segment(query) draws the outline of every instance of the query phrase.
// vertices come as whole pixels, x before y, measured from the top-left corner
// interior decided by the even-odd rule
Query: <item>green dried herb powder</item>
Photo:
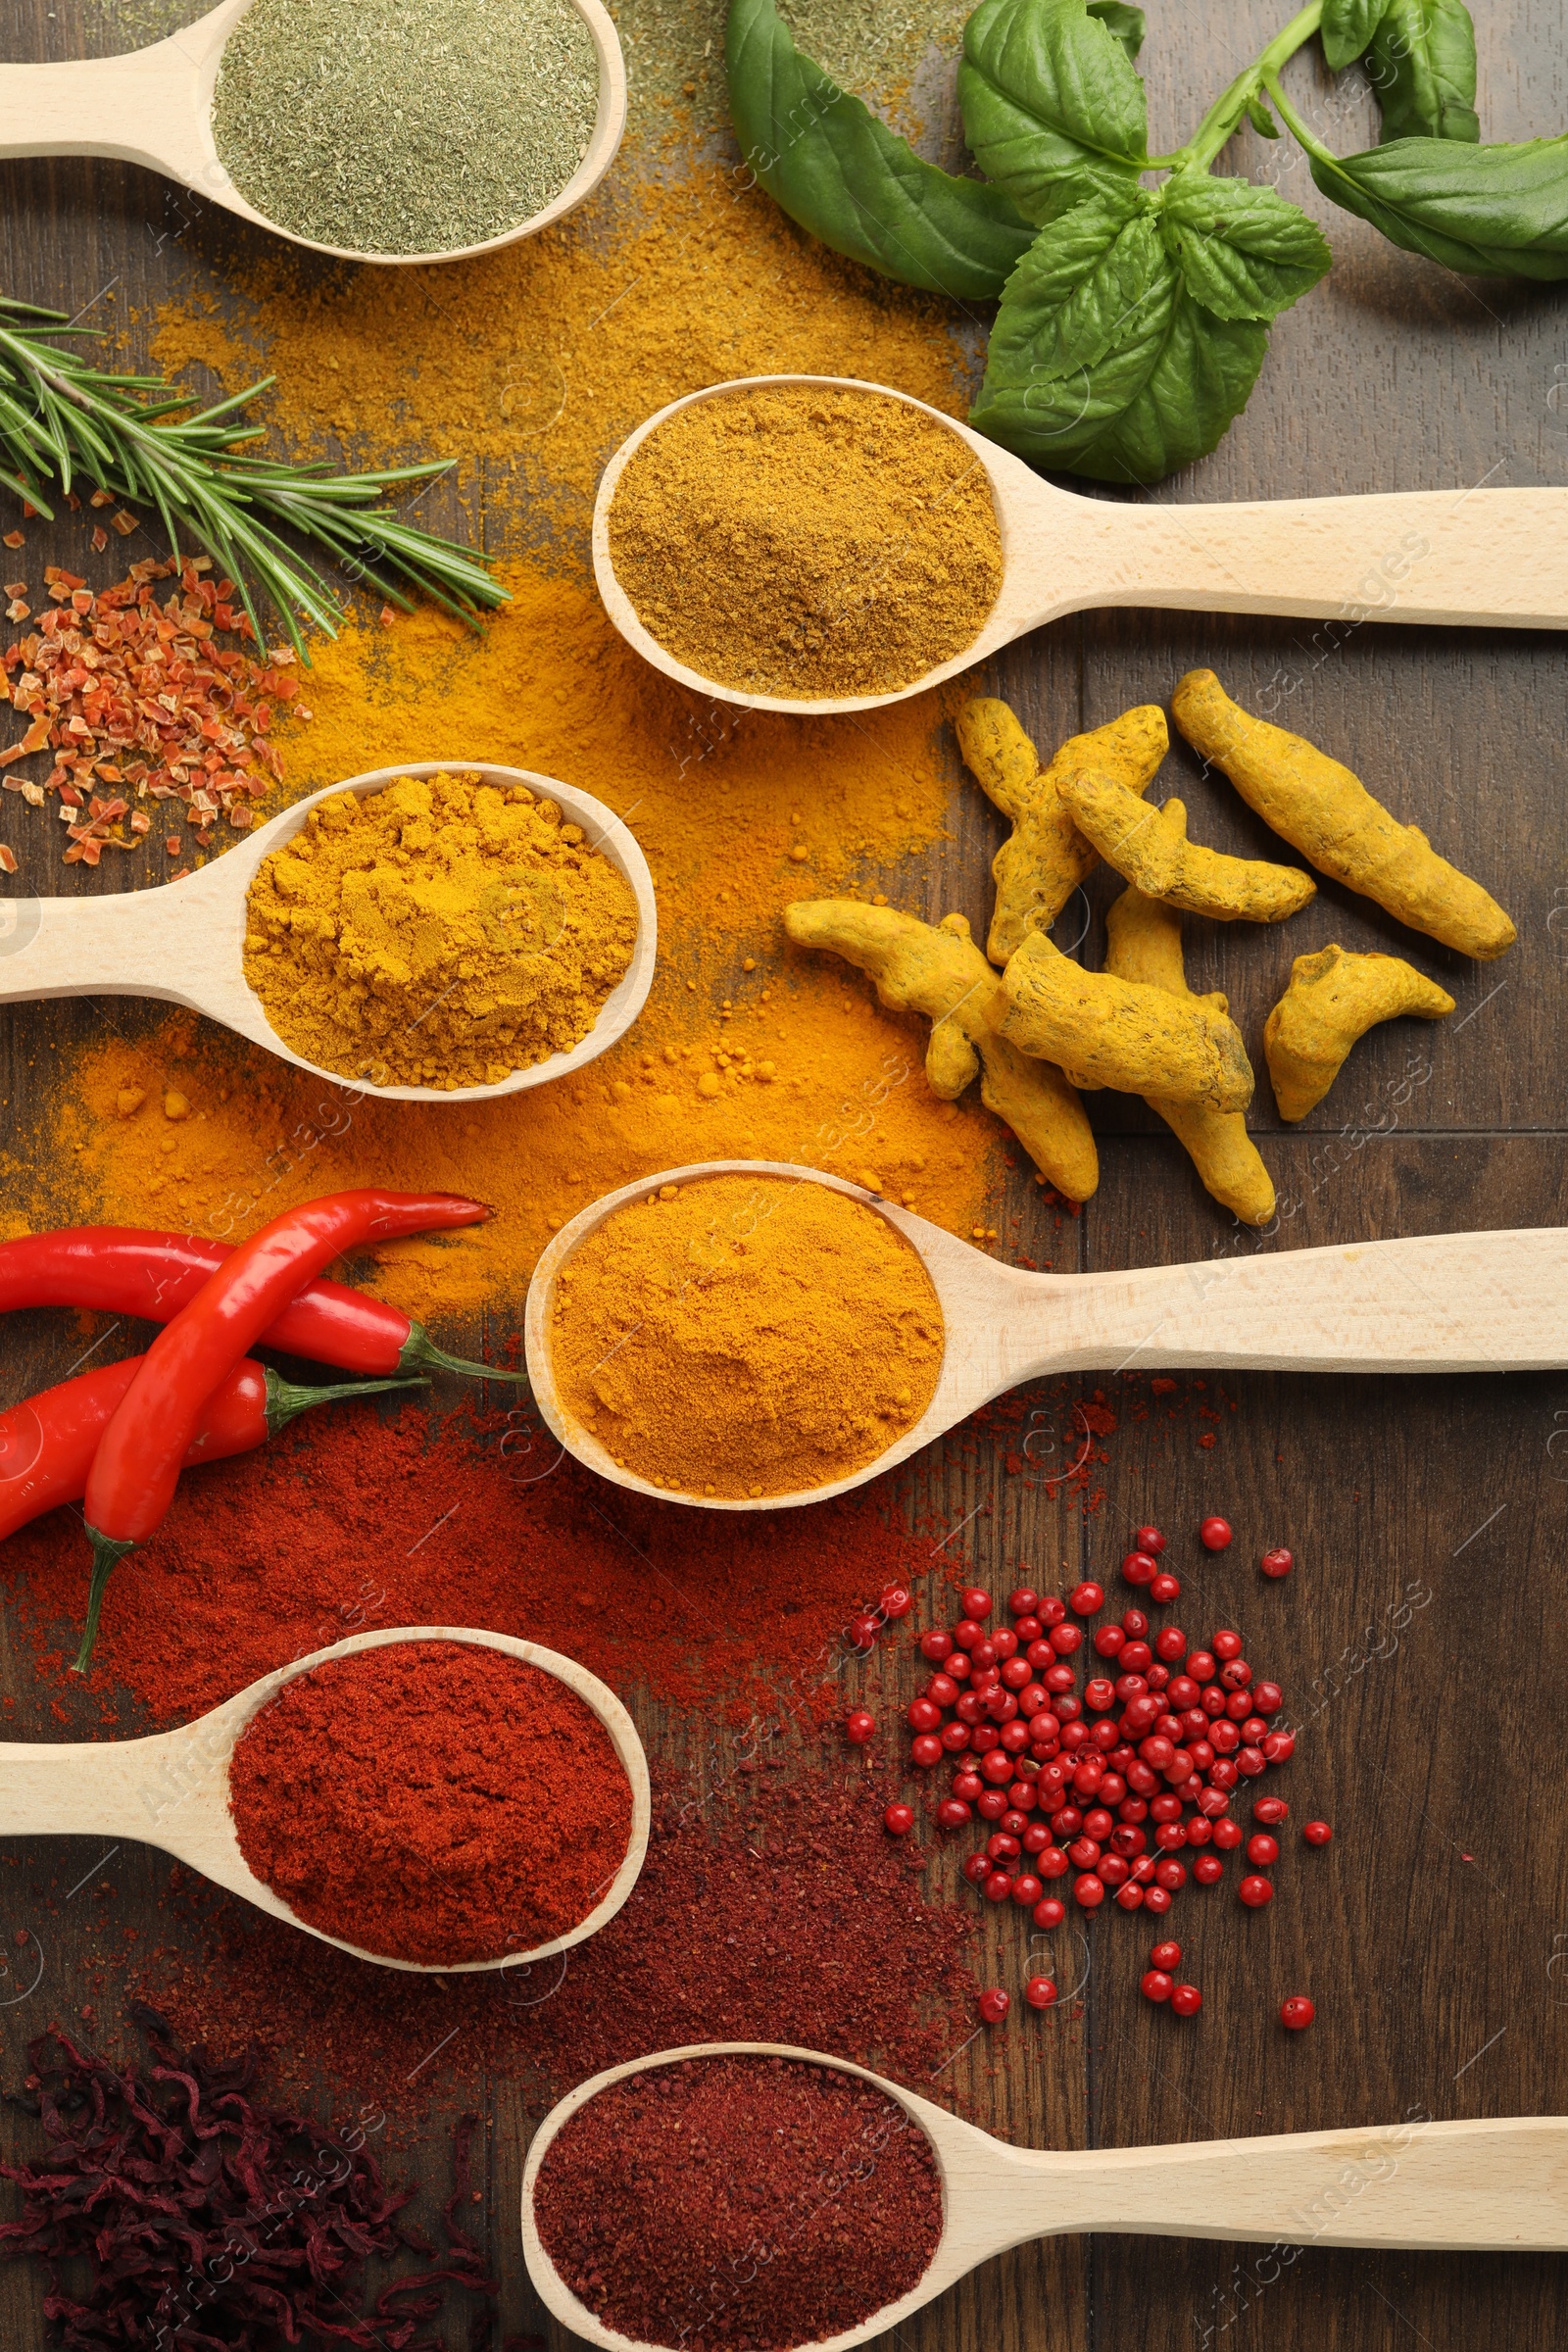
[[[215,142],[238,191],[271,222],[321,243],[379,254],[438,253],[481,243],[532,217],[561,192],[586,154],[598,109],[598,62],[586,24],[567,0],[255,0],[225,47],[214,104]]]

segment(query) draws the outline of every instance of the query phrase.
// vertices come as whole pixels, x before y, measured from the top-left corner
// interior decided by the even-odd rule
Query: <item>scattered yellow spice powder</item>
[[[623,876],[550,801],[521,784],[502,789],[468,773],[398,780],[376,794],[339,793],[311,811],[301,831],[264,859],[249,891],[244,971],[278,1035],[311,1062],[381,1085],[490,1085],[581,1042],[630,963],[639,927],[635,898]]]
[[[944,1322],[938,1296],[915,1250],[877,1210],[822,1185],[767,1175],[729,1175],[665,1188],[614,1212],[575,1248],[555,1282],[550,1328],[551,1362],[563,1403],[624,1466],[654,1484],[687,1494],[758,1498],[829,1485],[871,1463],[923,1416],[937,1385],[944,1349]]]

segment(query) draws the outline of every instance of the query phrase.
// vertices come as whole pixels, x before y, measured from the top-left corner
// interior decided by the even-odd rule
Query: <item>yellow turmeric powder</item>
[[[890,301],[884,283],[799,231],[761,187],[722,160],[689,167],[666,156],[647,179],[620,169],[567,222],[439,274],[408,270],[305,274],[283,248],[262,241],[228,258],[223,304],[202,290],[160,309],[152,350],[161,368],[216,370],[230,390],[264,373],[274,379],[269,416],[302,454],[341,440],[377,465],[438,453],[457,460],[461,495],[481,503],[492,546],[512,512],[510,549],[548,537],[553,567],[586,569],[587,522],[605,462],[634,428],[676,397],[747,374],[803,373],[890,384],[950,415],[964,416],[970,358],[955,307],[906,288]],[[471,747],[443,739],[432,756]]]
[[[564,1406],[625,1469],[673,1492],[736,1498],[788,1494],[831,1484],[867,1465],[922,1417],[935,1391],[944,1352],[944,1321],[938,1296],[915,1250],[879,1211],[812,1181],[731,1175],[668,1187],[616,1210],[577,1246],[555,1280],[550,1322],[550,1362]]]
[[[311,1062],[380,1085],[489,1085],[581,1042],[630,963],[638,928],[636,901],[623,875],[552,802],[520,784],[502,790],[473,773],[399,779],[377,794],[338,794],[312,810],[302,831],[264,859],[248,894],[244,971],[279,1036]]]
[[[982,1102],[1008,1125],[1048,1180],[1071,1200],[1088,1200],[1098,1185],[1098,1157],[1092,1131],[1072,1084],[1052,1062],[1029,1058],[991,1029],[984,1012],[996,986],[991,968],[972,941],[966,917],[951,913],[936,927],[891,907],[870,906],[850,899],[796,903],[784,910],[785,930],[798,945],[830,950],[872,975],[880,1001],[894,1009],[918,1011],[933,1022],[925,1061],[927,1083],[938,1097],[955,1101],[979,1074]]]
[[[986,952],[993,962],[1003,966],[1028,933],[1048,931],[1071,894],[1099,862],[1099,852],[1080,830],[1059,790],[1064,779],[1084,766],[1103,771],[1140,798],[1149,787],[1169,745],[1164,712],[1156,706],[1136,707],[1102,727],[1067,740],[1042,771],[1035,746],[1006,703],[993,698],[973,698],[960,708],[955,721],[963,758],[992,802],[1012,821],[1014,830],[992,861],[997,893]]]

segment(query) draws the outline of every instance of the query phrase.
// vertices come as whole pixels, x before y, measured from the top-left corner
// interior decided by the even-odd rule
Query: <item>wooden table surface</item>
[[[1304,1734],[1289,1781],[1294,1820],[1321,1810],[1338,1830],[1326,1856],[1289,1850],[1269,1913],[1186,1894],[1173,1917],[1206,1992],[1204,2017],[1187,2031],[1135,1996],[1143,1931],[1117,1915],[1054,1939],[1051,1962],[1082,2003],[965,2052],[955,2073],[962,2110],[1017,2139],[1063,2147],[1568,2109],[1568,1843],[1563,1789],[1568,1377],[1355,1381],[1234,1378],[1222,1451],[1157,1451],[1152,1435],[1117,1443],[1104,1511],[1091,1523],[1005,1479],[992,1444],[943,1449],[920,1467],[921,1497],[963,1534],[979,1579],[1004,1592],[1019,1558],[1111,1572],[1127,1533],[1152,1509],[1181,1529],[1219,1507],[1245,1532],[1232,1552],[1201,1570],[1186,1621],[1257,1623]],[[1203,662],[1244,702],[1335,748],[1491,887],[1518,920],[1519,945],[1499,965],[1467,965],[1330,885],[1289,932],[1238,938],[1217,932],[1200,984],[1231,990],[1259,1068],[1261,1021],[1296,955],[1328,942],[1411,954],[1460,1000],[1450,1023],[1379,1030],[1304,1128],[1279,1133],[1264,1084],[1254,1110],[1283,1198],[1279,1230],[1255,1238],[1213,1207],[1140,1103],[1094,1097],[1104,1173],[1093,1205],[1058,1237],[1057,1269],[1112,1267],[1390,1235],[1568,1222],[1562,1034],[1568,980],[1568,872],[1563,823],[1564,649],[1557,637],[1121,613],[1065,621],[1007,653],[985,681],[1030,715],[1073,710],[1090,726]],[[1560,481],[1568,450],[1568,293],[1454,279],[1323,205],[1289,148],[1281,185],[1326,222],[1339,257],[1332,277],[1282,322],[1251,407],[1212,458],[1154,495],[1179,500]],[[898,2334],[904,2352],[1177,2352],[1177,2347],[1544,2347],[1561,2336],[1561,2272],[1550,2257],[1408,2256],[1107,2238],[1050,2240],[990,2267]],[[111,281],[146,311],[202,264],[204,228],[181,225],[178,194],[121,167],[64,161],[0,169],[0,287],[74,313]],[[55,1888],[46,1984],[0,1992],[0,2059],[12,2083],[26,2034],[114,1995],[88,1988],[85,1929],[60,1897],[93,1857],[76,1845],[9,1845],[0,1929],[8,1945],[33,1886]],[[1560,9],[1549,0],[1506,0],[1480,16],[1484,136],[1523,138],[1568,122]],[[1155,122],[1189,119],[1287,11],[1210,1],[1158,11],[1146,60]],[[520,2110],[508,2084],[495,2082],[486,2224],[509,2331],[542,2327],[516,2249]],[[11,1150],[28,1135],[56,1045],[93,1033],[94,1004],[18,1008],[0,1023]],[[967,793],[956,850],[929,869],[930,911],[957,903],[983,927],[995,824]],[[1202,840],[1266,857],[1270,838],[1178,745],[1166,773]],[[2,41],[12,57],[78,54],[91,24],[62,0],[10,0]],[[3,1400],[61,1376],[60,1331],[38,1317],[6,1330]],[[123,872],[63,872],[51,823],[7,828],[38,860],[14,888],[113,888]],[[24,1735],[60,1736],[0,1612],[0,1680]],[[118,1917],[152,1925],[167,1866],[149,1851],[114,1857]],[[0,2271],[0,2341],[44,2343],[38,2278]],[[1256,1549],[1285,1537],[1301,1563],[1284,1587],[1259,1588]],[[80,536],[32,528],[24,570],[77,558]],[[1312,2032],[1288,2037],[1275,2022],[1279,1997],[1304,1987],[1319,2008]],[[693,1725],[642,1710],[656,1755],[689,1754]],[[1017,1978],[1017,1922],[987,1918],[982,1942]],[[1342,150],[1364,143],[1371,117],[1353,97],[1332,121]],[[1085,956],[1099,960],[1104,875],[1096,876]],[[1271,151],[1246,133],[1234,169],[1268,170]],[[947,1850],[934,1876],[956,1886],[957,1853]],[[1022,1179],[1010,1207],[1035,1215]]]

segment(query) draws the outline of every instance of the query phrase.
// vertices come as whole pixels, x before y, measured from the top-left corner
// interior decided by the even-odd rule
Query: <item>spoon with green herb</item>
[[[601,0],[492,0],[480,11],[457,0],[228,0],[163,42],[122,56],[60,64],[0,64],[0,157],[100,154],[140,165],[184,184],[200,198],[303,246],[343,260],[404,265],[472,257],[535,233],[581,203],[608,172],[625,127],[626,78],[617,33]]]

